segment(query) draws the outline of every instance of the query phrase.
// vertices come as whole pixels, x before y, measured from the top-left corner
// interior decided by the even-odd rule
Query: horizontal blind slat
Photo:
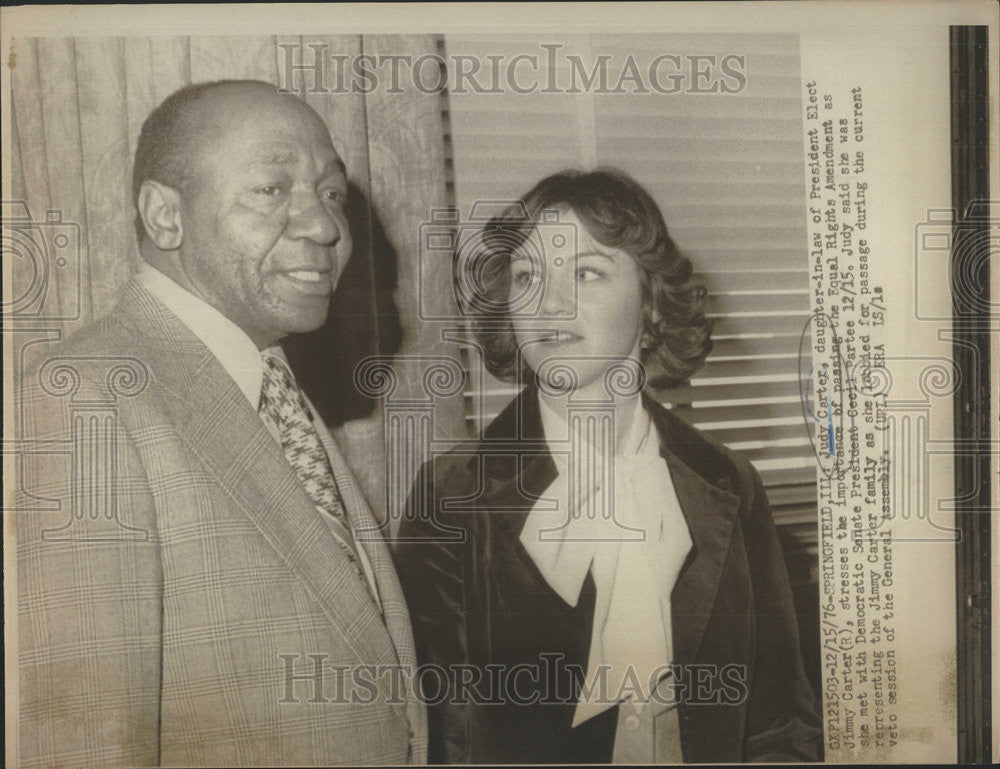
[[[734,317],[719,317],[714,320],[713,333],[720,336],[731,336],[755,334],[765,334],[786,335],[801,334],[808,329],[808,321],[811,316],[807,313],[795,313],[786,315]]]
[[[606,139],[613,146],[621,146],[635,140],[638,151],[658,145],[663,146],[666,152],[670,152],[669,145],[674,138],[691,139],[702,137],[709,139],[738,139],[749,135],[756,136],[758,141],[767,141],[771,136],[773,141],[787,141],[786,136],[799,130],[802,121],[797,117],[785,120],[766,115],[735,117],[727,116],[653,116],[635,115],[615,129],[615,135]]]
[[[708,402],[746,399],[751,397],[768,398],[784,397],[786,398],[799,397],[799,383],[793,379],[777,382],[767,382],[751,387],[744,384],[715,384],[711,385],[699,384],[696,379],[691,383],[658,392],[657,398],[666,402],[677,403]]]
[[[769,270],[763,271],[701,272],[697,272],[692,275],[692,282],[705,286],[709,292],[714,293],[737,291],[769,291],[786,290],[807,291],[809,273],[803,270]]]
[[[811,466],[794,467],[782,469],[757,469],[766,488],[797,483],[810,483],[815,484],[816,478],[816,472],[815,463]]]
[[[794,311],[805,313],[809,312],[809,295],[804,292],[792,294],[762,294],[758,293],[736,294],[711,294],[707,297],[706,315],[729,315],[736,313]]]
[[[768,490],[768,497],[772,507],[784,506],[815,505],[816,499],[816,491],[814,483],[810,482],[800,484],[773,486]]]
[[[786,182],[769,178],[762,178],[746,182],[737,190],[730,185],[702,178],[685,182],[686,195],[683,202],[692,207],[696,205],[704,210],[700,213],[701,217],[713,216],[727,206],[742,206],[747,199],[753,199],[766,206],[789,206],[802,204],[803,186],[800,181]],[[531,182],[523,179],[505,181],[507,186],[500,194],[496,182],[488,173],[503,174],[506,163],[498,164],[489,172],[477,173],[478,179],[463,179],[460,185],[463,214],[467,212],[474,200],[516,196],[525,192]],[[793,262],[786,265],[776,262],[772,266],[763,261],[760,266],[765,269],[785,268],[802,270],[804,263],[804,250],[796,244]],[[558,163],[559,169],[580,167],[575,153],[568,153],[563,156],[539,159],[549,166]],[[646,187],[654,197],[662,199],[663,195],[660,185],[650,184]],[[674,222],[668,219],[667,224],[672,233]],[[722,263],[718,268],[724,271],[727,263]],[[696,268],[708,269],[699,263]]]
[[[690,424],[697,425],[719,422],[724,423],[738,421],[786,419],[794,419],[801,423],[802,419],[801,409],[797,415],[787,401],[780,403],[767,403],[757,404],[750,407],[745,405],[723,406],[697,407],[684,406],[675,408],[673,412]]]
[[[715,429],[711,423],[698,426],[703,432],[719,442],[728,445],[744,443],[752,443],[785,441],[785,445],[779,446],[775,445],[774,448],[793,448],[792,441],[797,441],[795,445],[806,447],[809,437],[801,420],[797,424],[785,425],[768,425],[730,429]],[[798,454],[805,453],[801,450],[797,450]]]
[[[793,458],[807,458],[813,455],[811,449],[807,451],[797,444],[792,446],[768,446],[757,448],[753,448],[739,449],[742,454],[753,462],[761,460],[781,460]]]
[[[730,339],[714,339],[711,357],[716,358],[733,356],[750,357],[778,354],[797,354],[799,349],[800,335],[784,335],[769,337],[757,337]],[[805,350],[812,350],[807,338],[805,345]]]
[[[701,378],[742,377],[787,375],[798,375],[800,371],[800,364],[797,356],[768,359],[750,359],[735,361],[713,361],[711,355],[693,381]],[[804,358],[805,374],[809,371],[810,364]]]
[[[782,507],[776,508],[772,506],[772,513],[776,526],[793,526],[803,524],[810,524],[815,528],[817,513],[817,506],[815,502],[812,503],[788,507]],[[809,541],[807,537],[803,537],[802,542]]]

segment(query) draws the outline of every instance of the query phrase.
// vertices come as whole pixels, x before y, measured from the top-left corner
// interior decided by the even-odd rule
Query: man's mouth
[[[321,275],[319,271],[311,270],[297,270],[295,271],[291,271],[287,273],[289,276],[301,281],[310,282],[319,282],[321,279]]]
[[[327,295],[331,293],[333,287],[331,279],[333,273],[328,270],[324,271],[305,269],[295,269],[280,273],[301,292],[312,295]]]

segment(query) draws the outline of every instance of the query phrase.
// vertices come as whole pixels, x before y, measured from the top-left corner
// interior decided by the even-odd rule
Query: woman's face
[[[572,210],[564,210],[559,218],[560,231],[575,230],[575,238],[528,238],[529,243],[545,243],[544,249],[523,248],[514,252],[510,264],[510,285],[511,317],[517,342],[528,365],[545,380],[547,369],[558,360],[576,373],[578,389],[591,385],[600,387],[607,368],[631,356],[638,360],[642,330],[643,304],[640,266],[627,252],[598,243]],[[528,307],[518,308],[526,303],[518,300],[529,294],[541,296]]]

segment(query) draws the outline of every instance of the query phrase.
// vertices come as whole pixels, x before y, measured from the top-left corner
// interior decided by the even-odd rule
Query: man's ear
[[[144,224],[147,235],[160,250],[174,250],[180,247],[183,236],[181,217],[180,193],[172,187],[150,179],[143,182],[138,197],[137,204],[138,212]]]

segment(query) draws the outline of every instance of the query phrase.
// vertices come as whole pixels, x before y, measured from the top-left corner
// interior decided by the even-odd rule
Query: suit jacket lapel
[[[660,453],[666,461],[680,506],[690,531],[693,548],[671,592],[671,621],[675,663],[684,664],[695,661],[714,606],[729,549],[740,502],[739,497],[730,492],[730,481],[724,471],[728,463],[705,439],[649,397],[644,396],[644,402],[654,421],[660,437]]]
[[[533,571],[538,571],[529,555],[520,544],[519,537],[526,519],[537,500],[557,477],[558,471],[550,451],[545,442],[536,392],[529,387],[512,401],[487,429],[477,452],[470,462],[486,461],[485,487],[480,499],[481,506],[491,512],[491,523],[501,535],[494,540],[494,546],[500,548],[508,555],[512,553]]]
[[[330,431],[320,422],[317,426],[320,437],[329,456],[333,472],[347,512],[355,532],[357,546],[364,548],[374,572],[385,624],[393,643],[398,663],[407,672],[402,682],[406,692],[406,710],[411,729],[411,745],[414,756],[424,755],[426,751],[426,712],[414,685],[414,678],[417,661],[410,617],[402,590],[383,533],[362,494]]]
[[[182,440],[291,568],[311,590],[333,623],[341,629],[347,642],[358,659],[375,664],[393,664],[396,658],[394,646],[373,602],[354,574],[354,569],[306,493],[279,446],[225,369],[189,329],[144,289],[129,283],[116,313],[142,337],[135,341],[156,382],[165,393],[162,405]],[[402,704],[395,706],[402,716]]]

